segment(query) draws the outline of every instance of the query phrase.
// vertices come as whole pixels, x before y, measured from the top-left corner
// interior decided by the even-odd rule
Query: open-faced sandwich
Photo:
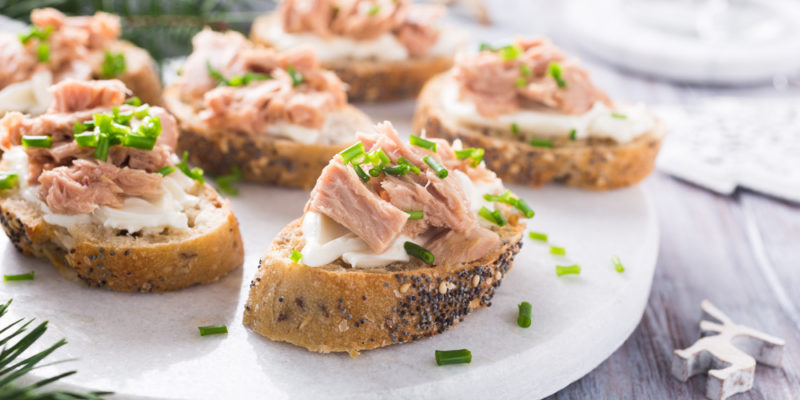
[[[56,9],[46,8],[33,10],[30,17],[33,24],[28,32],[17,35],[5,33],[0,35],[0,114],[9,111],[19,111],[35,114],[45,113],[53,100],[48,91],[51,85],[66,79],[88,80],[95,79],[119,79],[137,96],[146,103],[160,104],[161,86],[155,63],[146,51],[118,38],[121,32],[120,22],[117,16],[101,12],[91,16],[67,17]]]
[[[53,101],[47,113],[34,117],[11,111],[0,121],[0,145],[4,151],[0,165],[0,223],[18,251],[51,261],[65,277],[85,282],[89,285],[121,291],[167,291],[216,280],[241,264],[243,257],[242,239],[230,205],[203,181],[202,171],[190,168],[174,154],[178,131],[175,119],[162,108],[141,105],[137,98],[126,100],[127,88],[118,80],[90,81],[64,80],[50,89]]]
[[[506,181],[536,186],[552,180],[589,189],[610,189],[637,183],[651,172],[665,131],[664,126],[641,105],[630,105],[613,102],[590,81],[588,73],[573,59],[567,57],[549,41],[542,39],[519,39],[510,45],[501,47],[483,45],[477,54],[459,56],[453,69],[431,80],[421,92],[414,121],[414,130],[450,140],[461,139],[465,145],[486,148],[486,164]]]
[[[333,158],[324,170],[311,194],[302,217],[292,222],[279,233],[260,262],[245,308],[244,324],[269,339],[289,342],[317,352],[346,352],[356,354],[360,351],[419,339],[440,333],[454,325],[473,310],[491,305],[491,299],[521,246],[520,240],[525,226],[524,218],[534,216],[527,203],[504,189],[502,182],[481,161],[483,150],[449,143],[439,139],[429,140],[412,136],[409,144],[401,140],[389,122],[378,125],[377,133],[359,134],[359,141]]]
[[[348,95],[352,101],[378,101],[415,97],[429,78],[451,67],[454,55],[465,41],[465,35],[460,31],[450,28],[439,28],[437,22],[446,11],[443,6],[411,4],[411,0],[285,0],[276,12],[257,18],[253,24],[251,35],[253,41],[280,49],[289,49],[302,44],[313,45],[324,67],[334,71],[349,87]]]
[[[194,51],[186,60],[177,83],[166,90],[164,96],[168,108],[177,118],[182,131],[178,148],[189,150],[193,161],[214,175],[228,174],[235,168],[240,168],[246,180],[298,187],[311,187],[330,158],[354,140],[354,131],[371,127],[370,118],[348,103],[343,83],[332,73],[320,67],[312,49],[303,47],[283,52],[254,45],[239,33],[231,31],[222,33],[204,29],[193,38]]]

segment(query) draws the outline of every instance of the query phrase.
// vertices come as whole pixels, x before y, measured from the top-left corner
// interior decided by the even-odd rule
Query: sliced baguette
[[[321,62],[322,66],[336,73],[342,81],[348,85],[348,100],[355,102],[377,102],[406,99],[415,97],[429,78],[450,68],[453,64],[454,47],[453,54],[442,56],[419,58],[397,61],[365,60],[349,59]],[[253,42],[269,47],[273,47],[268,34],[273,24],[280,24],[280,19],[278,14],[274,12],[256,18],[252,26],[250,37]]]
[[[354,357],[360,351],[416,340],[438,334],[455,325],[473,310],[490,306],[495,290],[512,265],[514,257],[522,246],[521,238],[525,227],[525,222],[511,215],[508,225],[498,229],[502,244],[496,251],[476,261],[462,264],[429,266],[415,259],[407,264],[394,263],[384,268],[352,268],[340,260],[323,267],[309,267],[293,263],[289,258],[292,251],[303,247],[302,218],[291,223],[280,232],[260,262],[245,308],[243,323],[257,333],[274,340],[288,342],[320,353],[347,352]]]
[[[132,44],[126,41],[115,41],[109,50],[113,52],[120,52],[124,54],[126,67],[125,71],[116,78],[122,81],[131,90],[134,95],[139,97],[143,103],[153,105],[162,105],[163,101],[161,95],[162,87],[157,67],[155,62],[147,51]]]
[[[484,158],[488,168],[492,170],[504,181],[537,187],[551,181],[588,189],[601,190],[612,189],[635,184],[651,173],[665,132],[665,126],[659,121],[654,129],[627,143],[618,143],[610,139],[597,139],[593,138],[573,141],[566,139],[555,140],[553,148],[537,147],[513,138],[510,131],[501,131],[487,127],[482,128],[464,125],[444,112],[440,95],[449,77],[444,73],[428,82],[420,95],[413,121],[413,131],[419,133],[424,130],[428,136],[451,140],[460,139],[466,147],[484,148],[486,152]]]
[[[244,133],[232,131],[216,131],[211,129],[199,118],[195,109],[181,100],[176,85],[165,89],[164,96],[166,106],[177,119],[181,130],[178,144],[179,152],[188,151],[190,155],[190,160],[212,175],[229,174],[235,165],[242,170],[245,180],[292,187],[311,188],[322,170],[334,155],[348,146],[349,142],[345,144],[306,144],[288,139],[268,135],[254,136]],[[353,106],[347,105],[337,116],[337,123],[329,126],[331,136],[351,137],[357,130],[372,129],[371,122],[367,116]]]
[[[50,261],[65,278],[116,291],[137,292],[159,292],[176,290],[197,284],[214,282],[243,263],[243,246],[238,224],[228,201],[221,199],[211,186],[196,187],[196,194],[202,200],[187,212],[191,227],[187,230],[168,229],[157,234],[127,235],[102,226],[82,226],[69,230],[64,227],[47,223],[39,206],[23,198],[19,192],[5,193],[0,197],[0,223],[15,247],[24,254]]]

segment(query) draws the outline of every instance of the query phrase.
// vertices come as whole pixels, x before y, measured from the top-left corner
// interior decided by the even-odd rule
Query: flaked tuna
[[[50,90],[54,100],[47,113],[66,113],[103,107],[109,107],[122,105],[125,99],[127,90],[126,86],[119,80],[85,81],[73,80],[65,80],[51,87]]]

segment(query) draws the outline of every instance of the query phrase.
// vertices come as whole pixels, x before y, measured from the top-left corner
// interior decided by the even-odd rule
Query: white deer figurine
[[[780,339],[743,325],[736,324],[708,300],[703,300],[701,307],[704,319],[700,323],[701,332],[705,335],[688,348],[674,351],[672,362],[672,375],[682,381],[686,381],[689,377],[708,370],[708,378],[706,388],[706,396],[711,399],[725,399],[731,395],[749,390],[753,384],[756,361],[774,367],[780,366],[782,360],[784,341]]]

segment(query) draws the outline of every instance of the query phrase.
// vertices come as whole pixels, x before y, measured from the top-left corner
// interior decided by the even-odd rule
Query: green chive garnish
[[[409,214],[408,220],[419,220],[424,218],[424,211],[422,210],[413,210],[409,211],[405,211]]]
[[[18,175],[14,173],[0,172],[0,190],[6,190],[14,188],[18,183]]]
[[[509,45],[503,47],[499,50],[500,54],[504,61],[509,61],[517,59],[523,52],[522,48],[515,44],[513,45]]]
[[[302,253],[301,253],[295,249],[293,249],[289,257],[294,263],[299,263],[302,258]]]
[[[251,72],[246,72],[244,75],[232,77],[227,82],[228,86],[237,87],[241,86],[245,86],[254,81],[261,81],[271,79],[273,78],[270,75]]]
[[[525,78],[519,77],[515,82],[516,86],[522,88],[520,87],[525,87],[527,84],[527,82]]]
[[[368,15],[372,16],[377,15],[380,11],[380,6],[376,5],[373,5],[368,11]]]
[[[33,147],[46,148],[50,148],[52,145],[52,136],[22,136],[21,141],[22,145],[26,148]]]
[[[548,66],[548,74],[556,81],[558,88],[566,89],[568,86],[567,82],[563,79],[561,65],[555,62],[550,62]]]
[[[548,235],[544,233],[536,232],[531,231],[530,233],[529,231],[529,238],[536,240],[547,242],[548,238]]]
[[[484,206],[478,211],[478,215],[489,221],[499,226],[503,226],[507,224],[507,222],[500,212],[497,210],[491,211]]]
[[[447,351],[437,350],[435,352],[435,358],[437,365],[464,364],[464,363],[469,364],[471,361],[471,352],[466,349],[461,349],[459,350],[451,350]]]
[[[131,105],[137,107],[142,105],[142,102],[139,97],[135,96],[125,100],[124,104]]]
[[[566,254],[566,252],[565,248],[556,246],[550,246],[550,253],[554,255],[562,255],[562,256]]]
[[[615,256],[612,257],[612,263],[614,264],[615,268],[618,273],[623,273],[625,270],[624,266],[623,266],[619,257],[615,255]]]
[[[30,280],[34,280],[34,273],[32,270],[31,272],[23,274],[11,275],[4,275],[4,281],[19,281]]]
[[[558,265],[555,267],[557,276],[561,276],[569,274],[580,274],[581,270],[581,267],[577,264],[573,265],[567,266],[560,266]]]
[[[619,119],[627,119],[627,115],[619,113],[613,113],[612,112],[611,117]]]
[[[526,64],[521,64],[520,67],[520,71],[523,76],[528,77],[532,76],[532,71],[530,67]]]
[[[532,306],[529,302],[523,301],[518,305],[519,311],[519,315],[517,320],[518,326],[525,328],[529,328],[531,324]]]
[[[518,135],[519,133],[519,127],[517,123],[516,122],[512,122],[514,123],[511,123],[510,128],[513,135]]]
[[[403,164],[399,165],[383,168],[383,172],[389,175],[398,176],[405,176],[409,172],[411,168],[408,164]]]
[[[228,332],[227,328],[224,324],[219,326],[206,326],[198,327],[201,336],[204,336],[220,334],[227,334]]]
[[[195,167],[190,169],[188,165],[188,152],[184,151],[183,156],[181,162],[175,165],[178,169],[182,171],[185,175],[201,184],[205,183],[203,176],[203,170],[199,168]]]
[[[429,155],[423,158],[424,162],[435,172],[440,179],[445,179],[448,175],[448,170],[443,167],[438,161]]]
[[[404,248],[407,254],[411,256],[415,257],[421,260],[427,264],[433,264],[435,260],[433,253],[426,249],[410,241],[406,241],[404,244]]]
[[[50,57],[50,45],[46,43],[42,43],[36,46],[36,48],[37,58],[40,63],[44,63],[49,61]]]
[[[221,72],[217,70],[212,67],[210,61],[206,60],[206,67],[209,74],[209,75],[217,81],[217,85],[224,84],[224,85],[228,85],[228,81]]]
[[[131,134],[123,136],[121,144],[124,146],[137,148],[147,150],[152,150],[155,144],[156,140],[155,138],[146,136],[142,136]]]
[[[472,166],[476,167],[482,162],[485,151],[483,148],[467,148],[460,150],[456,150],[455,153],[457,159],[462,160],[469,158],[472,162]]]
[[[104,60],[100,71],[102,77],[108,79],[116,77],[122,74],[126,71],[126,62],[124,52],[116,53],[106,50],[104,56]]]
[[[410,135],[409,143],[415,146],[424,148],[429,150],[433,152],[436,152],[437,147],[435,142],[430,141],[414,135]]]
[[[174,172],[176,169],[175,167],[168,165],[165,166],[155,171],[163,176],[166,176]]]
[[[570,140],[575,141],[576,139],[577,132],[576,129],[572,129],[570,132],[569,137]]]
[[[29,41],[34,38],[41,40],[46,40],[53,31],[55,27],[51,26],[47,26],[43,30],[36,26],[32,26],[29,32],[25,34],[20,34],[19,36],[21,43],[25,44]]]
[[[340,152],[339,155],[342,157],[342,161],[346,164],[350,162],[360,156],[365,154],[365,150],[364,146],[362,142],[357,142],[357,143]]]
[[[79,147],[93,147],[97,146],[98,140],[98,135],[94,132],[86,132],[84,133],[76,134],[74,137]]]
[[[510,190],[506,190],[505,192],[500,195],[486,194],[482,197],[487,201],[500,202],[511,205],[523,213],[526,218],[531,218],[536,214],[528,205],[523,199],[516,197],[512,194]]]
[[[356,164],[352,164],[353,169],[354,169],[358,176],[362,181],[366,183],[370,180],[370,176],[364,172],[360,165]]]
[[[530,146],[539,147],[553,148],[553,143],[551,140],[545,139],[540,139],[534,138],[529,140]]]
[[[98,159],[103,161],[107,161],[110,144],[110,137],[106,134],[100,134],[97,138],[97,144],[95,148],[94,157]]]
[[[156,138],[160,135],[162,130],[161,126],[160,117],[149,116],[144,118],[138,128],[139,132],[146,136]]]
[[[398,165],[406,165],[408,166],[410,171],[416,175],[419,175],[421,171],[418,167],[412,164],[407,160],[403,157],[398,158]]]
[[[480,51],[496,51],[496,49],[492,46],[490,44],[483,42],[484,43],[480,43],[479,50]]]
[[[233,184],[240,182],[243,178],[243,174],[241,170],[238,166],[234,165],[231,170],[229,174],[217,177],[215,181],[218,187],[222,192],[232,196],[238,195],[238,190]]]
[[[287,67],[287,71],[291,78],[293,87],[297,87],[298,86],[304,82],[304,78],[301,73],[297,71],[294,67],[290,65],[290,66]]]

